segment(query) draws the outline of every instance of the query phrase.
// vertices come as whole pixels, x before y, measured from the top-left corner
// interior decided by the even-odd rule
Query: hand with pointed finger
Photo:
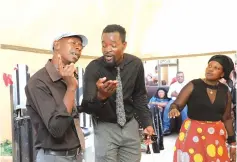
[[[173,109],[172,108],[168,115],[169,118],[174,118],[180,116],[180,113],[178,109],[176,108]]]
[[[61,59],[61,57],[62,56],[58,55],[58,69],[59,73],[65,82],[66,82],[67,86],[68,89],[75,90],[78,88],[78,82],[76,78],[75,79],[74,74],[76,70],[76,69],[74,65],[74,63],[69,64],[71,65],[65,65],[64,67]]]
[[[109,97],[115,92],[118,85],[118,82],[115,80],[110,80],[106,81],[106,77],[102,78],[101,78],[97,81],[96,85],[98,90],[97,95],[97,96],[99,100],[105,100]]]

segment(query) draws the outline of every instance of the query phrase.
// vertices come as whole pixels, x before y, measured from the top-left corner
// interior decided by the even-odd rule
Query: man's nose
[[[84,47],[80,44],[78,43],[74,45],[75,48],[79,50],[80,50]]]
[[[111,46],[107,46],[105,49],[106,52],[111,52],[112,51],[112,47]]]
[[[215,69],[213,67],[209,67],[208,70],[209,71],[211,72]]]

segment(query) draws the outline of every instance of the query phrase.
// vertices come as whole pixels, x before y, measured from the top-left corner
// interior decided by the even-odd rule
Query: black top
[[[217,121],[221,120],[225,122],[226,121],[230,119],[231,119],[231,95],[229,91],[227,86],[219,82],[218,85],[214,86],[209,85],[205,83],[202,79],[195,79],[190,82],[183,88],[175,101],[171,107],[171,109],[175,107],[174,105],[177,105],[181,111],[186,104],[188,105],[188,117],[191,119],[202,121]],[[213,92],[213,104],[208,94],[208,89],[211,89]]]
[[[190,119],[202,121],[219,121],[221,120],[224,124],[228,134],[228,143],[231,143],[236,141],[233,125],[231,113],[231,103],[232,105],[231,98],[231,94],[227,86],[219,82],[216,86],[211,86],[207,84],[201,79],[195,79],[190,82],[182,89],[177,98],[171,106],[171,109],[176,108],[178,107],[181,112],[182,110],[187,103],[188,105],[188,116]]]
[[[128,54],[124,54],[124,58],[123,62],[119,65],[120,69],[121,77],[123,88],[124,106],[127,120],[131,119],[134,115],[139,121],[139,124],[144,128],[152,125],[151,116],[148,107],[148,102],[144,78],[144,68],[141,60],[135,56]],[[84,88],[83,97],[81,111],[94,115],[97,119],[102,121],[115,123],[117,122],[116,111],[116,92],[104,103],[97,100],[97,90],[96,83],[100,77],[101,78],[105,77],[109,80],[116,80],[117,72],[116,68],[107,67],[104,61],[103,57],[101,57],[97,59],[89,63],[89,64],[86,68],[84,78],[84,83],[83,90]]]
[[[34,130],[35,147],[38,149],[40,148],[56,150],[68,150],[78,148],[80,144],[78,137],[76,133],[74,123],[72,119],[77,116],[76,110],[75,108],[71,115],[67,112],[65,104],[63,103],[63,99],[67,89],[66,84],[63,82],[61,77],[52,63],[49,61],[44,68],[41,69],[32,76],[25,87],[25,91],[27,99],[27,111],[31,119]]]
[[[191,83],[193,84],[194,88],[190,97],[187,103],[188,107],[188,117],[192,119],[206,121],[217,121],[222,120],[226,107],[228,98],[227,94],[228,90],[228,87],[223,84],[219,83],[217,86],[213,86],[206,84],[202,79],[198,79],[196,80],[192,80]],[[216,96],[213,103],[211,101],[209,97],[207,92],[207,88],[214,90],[218,90],[216,92]]]

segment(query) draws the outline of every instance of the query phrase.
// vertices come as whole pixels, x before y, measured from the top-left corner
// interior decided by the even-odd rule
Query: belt
[[[97,115],[96,118],[98,121],[105,122],[112,123],[116,124],[117,122],[116,118],[115,120],[105,120],[101,118],[100,119]],[[133,119],[135,117],[131,116],[133,117],[126,117],[126,123],[127,123]]]
[[[57,151],[48,149],[44,149],[44,153],[48,155],[61,156],[73,156],[80,155],[81,151],[81,148],[77,148],[75,149],[64,151]]]

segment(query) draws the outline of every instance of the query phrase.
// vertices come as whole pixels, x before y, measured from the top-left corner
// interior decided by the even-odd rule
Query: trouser
[[[37,154],[36,161],[37,162],[82,162],[83,159],[81,153],[80,155],[68,156],[61,156],[49,155],[45,153],[44,149],[40,149]]]
[[[141,147],[141,142],[139,134],[139,126],[137,121],[133,118],[127,123],[126,123],[124,127],[120,127],[118,124],[114,123],[102,122],[95,119],[93,121],[94,126],[95,148],[95,162],[140,162],[141,156],[141,152],[140,145]]]

